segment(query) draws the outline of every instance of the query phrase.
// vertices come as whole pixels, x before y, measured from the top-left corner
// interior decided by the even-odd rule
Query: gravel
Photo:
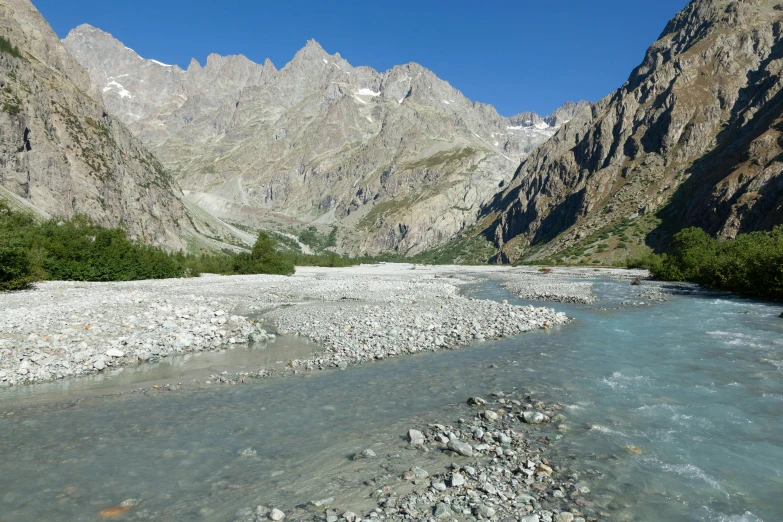
[[[544,403],[529,396],[518,396],[514,393],[496,393],[493,401],[487,404],[498,416],[491,421],[486,417],[484,408],[472,402],[456,423],[440,422],[409,429],[421,433],[425,439],[422,447],[410,448],[420,462],[395,477],[388,474],[393,468],[393,461],[379,462],[378,477],[370,482],[378,485],[366,510],[358,513],[341,508],[341,501],[352,503],[356,494],[346,493],[342,499],[330,503],[326,509],[311,502],[310,508],[293,510],[289,519],[334,522],[400,522],[414,520],[474,520],[545,522],[590,522],[605,518],[601,507],[589,497],[590,489],[580,472],[551,461],[552,447],[562,439],[564,405]],[[240,518],[236,522],[259,522],[266,519],[268,507],[258,505],[254,515]],[[545,421],[535,425],[525,424],[522,416],[528,412],[539,412]],[[424,469],[437,463],[431,459],[431,454],[444,454],[442,469]],[[471,448],[469,455],[454,450],[454,441]]]
[[[501,267],[432,267],[412,269],[412,265],[384,264],[337,269],[299,268],[294,277],[260,275],[231,277],[207,275],[198,278],[108,283],[45,282],[28,291],[0,294],[0,386],[25,384],[95,373],[191,352],[222,349],[234,343],[263,342],[277,333],[306,337],[320,343],[323,350],[309,359],[291,361],[288,370],[338,368],[404,354],[453,348],[484,340],[500,338],[568,322],[566,315],[547,308],[523,307],[463,297],[459,293],[461,285],[510,271]],[[255,377],[281,372],[261,369]]]

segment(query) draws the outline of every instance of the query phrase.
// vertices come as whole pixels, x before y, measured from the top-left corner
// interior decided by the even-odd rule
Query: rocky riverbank
[[[306,337],[322,344],[323,349],[310,359],[289,361],[290,370],[339,367],[410,353],[463,346],[478,341],[510,336],[567,322],[566,316],[548,308],[523,307],[460,296],[460,287],[481,277],[514,277],[508,267],[419,267],[387,264],[338,269],[300,268],[296,276],[203,276],[199,278],[110,283],[45,282],[28,291],[0,294],[0,387],[103,372],[110,369],[198,351],[215,350],[247,341],[263,342],[274,335],[271,330]]]
[[[468,409],[456,423],[433,423],[408,430],[399,449],[412,451],[422,456],[419,461],[406,459],[409,469],[401,472],[391,463],[368,448],[351,458],[378,461],[378,476],[365,482],[373,488],[369,494],[374,508],[357,513],[340,507],[341,499],[330,498],[314,500],[307,505],[283,512],[282,506],[261,506],[239,510],[236,522],[252,522],[292,520],[323,520],[327,522],[364,522],[422,520],[512,520],[523,522],[579,522],[599,520],[600,512],[590,499],[590,488],[580,472],[557,464],[550,460],[552,445],[563,437],[565,416],[561,412],[565,407],[560,404],[549,405],[532,398],[497,392],[489,402],[479,397],[468,398]]]

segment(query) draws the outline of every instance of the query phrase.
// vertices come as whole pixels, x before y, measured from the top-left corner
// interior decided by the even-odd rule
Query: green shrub
[[[299,240],[304,244],[308,246],[315,251],[318,252],[328,249],[328,248],[336,246],[337,232],[337,227],[333,227],[328,236],[324,236],[318,232],[315,226],[311,226],[299,233]]]
[[[676,281],[691,281],[709,288],[726,290],[744,296],[783,301],[783,226],[778,226],[772,231],[741,234],[732,240],[717,240],[698,228],[688,228],[675,235],[669,252],[659,255],[651,254],[641,259],[630,261],[628,267],[648,268],[652,275],[658,279]]]
[[[33,269],[28,252],[23,248],[16,246],[0,246],[0,291],[17,290],[26,288],[36,279],[33,273]]]
[[[294,273],[295,269],[294,263],[290,259],[278,252],[275,241],[265,232],[261,232],[258,237],[250,253],[239,254],[234,257],[233,264],[233,269],[236,274],[267,274],[290,275]]]
[[[18,58],[22,58],[21,54],[17,47],[12,45],[6,38],[0,36],[0,52],[8,54]]]

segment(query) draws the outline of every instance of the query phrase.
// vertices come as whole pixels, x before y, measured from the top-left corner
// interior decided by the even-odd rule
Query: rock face
[[[86,71],[70,56],[48,24],[28,0],[0,0],[0,34],[20,49],[21,57],[0,52],[0,198],[15,206],[33,210],[43,217],[54,216],[68,218],[81,213],[106,226],[124,225],[132,238],[174,249],[183,248],[185,208],[176,195],[179,191],[162,166],[117,118],[108,113]]]
[[[175,175],[191,200],[218,217],[256,227],[264,220],[338,228],[338,250],[356,253],[374,253],[393,250],[411,254],[443,243],[474,224],[480,210],[511,179],[519,163],[534,147],[548,139],[568,116],[569,108],[555,113],[551,125],[536,115],[512,120],[499,115],[492,106],[472,102],[428,70],[413,62],[381,73],[367,67],[353,67],[338,54],[330,55],[312,40],[279,72],[269,61],[260,66],[243,57],[210,56],[204,68],[194,60],[186,71],[141,58],[107,33],[83,25],[70,33],[63,43],[90,73],[106,103]]]
[[[731,238],[740,232],[767,229],[783,221],[783,47],[783,2],[754,0],[743,1],[705,0],[692,2],[670,22],[623,87],[594,105],[566,115],[572,120],[561,127],[554,137],[524,160],[510,185],[483,211],[489,233],[494,234],[502,261],[524,257],[543,258],[574,245],[611,223],[623,219],[633,220],[656,211],[660,224],[647,238],[648,245],[659,246],[674,232],[686,226],[701,226],[711,233]]]

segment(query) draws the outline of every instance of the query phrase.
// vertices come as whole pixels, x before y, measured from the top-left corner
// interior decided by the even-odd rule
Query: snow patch
[[[354,98],[358,101],[363,104],[367,104],[369,103],[365,101],[360,98],[355,94],[354,93]]]
[[[164,67],[175,67],[172,65],[166,64],[156,60],[152,59],[151,58],[151,62]]]
[[[378,96],[382,93],[376,92],[371,89],[367,88],[360,88],[358,92],[359,95],[370,96]]]
[[[121,98],[131,98],[133,97],[130,92],[125,89],[122,85],[117,82],[112,78],[110,82],[104,87],[103,92],[107,92],[115,88],[117,89],[118,93]]]
[[[328,60],[324,58],[323,61],[325,64],[328,64]]]
[[[369,116],[366,116],[366,119],[371,123],[373,123],[373,119]]]
[[[547,123],[543,122],[536,124],[534,127],[539,130],[544,130],[549,128],[549,126]]]
[[[442,100],[444,104],[449,105],[450,103],[450,102],[446,100]]]

